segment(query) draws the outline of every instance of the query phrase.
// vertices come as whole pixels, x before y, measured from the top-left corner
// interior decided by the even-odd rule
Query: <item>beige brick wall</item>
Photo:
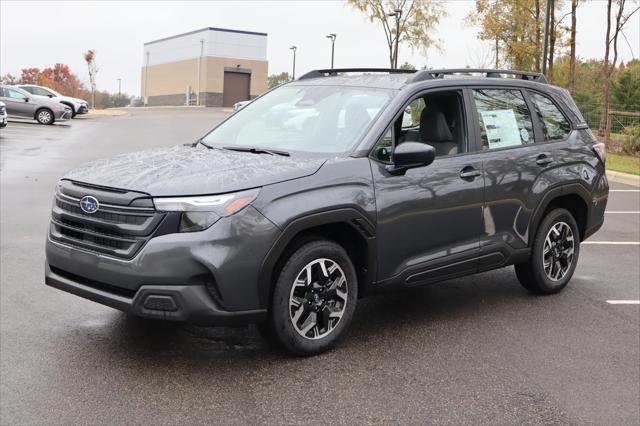
[[[191,85],[193,92],[197,91],[197,76],[198,58],[149,66],[148,71],[143,67],[141,71],[141,96],[145,96],[145,79],[148,75],[149,82],[146,88],[146,95],[150,97],[155,96],[185,94],[187,85]],[[251,69],[250,93],[252,97],[259,95],[267,90],[268,61],[261,61],[225,58],[203,57],[201,67],[201,92],[223,93],[224,67],[234,68]]]

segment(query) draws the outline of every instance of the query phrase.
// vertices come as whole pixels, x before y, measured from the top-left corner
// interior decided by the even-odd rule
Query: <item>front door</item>
[[[378,281],[381,288],[390,285],[413,285],[476,272],[479,252],[479,239],[482,228],[482,213],[484,180],[481,155],[468,146],[469,127],[465,118],[468,114],[463,101],[462,92],[454,91],[448,93],[428,94],[415,98],[406,110],[414,117],[413,124],[408,125],[406,115],[403,126],[395,122],[373,151],[371,160],[377,205]],[[392,158],[393,146],[413,138],[436,147],[437,156],[434,162],[426,167],[411,169],[401,176],[393,176],[386,170]],[[424,126],[433,126],[426,132]]]

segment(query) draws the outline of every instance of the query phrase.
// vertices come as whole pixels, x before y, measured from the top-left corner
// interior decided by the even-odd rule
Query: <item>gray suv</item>
[[[292,354],[309,355],[325,351],[344,334],[362,297],[514,265],[516,276],[526,289],[539,295],[560,292],[573,277],[582,243],[602,226],[608,194],[603,145],[596,140],[566,90],[549,85],[541,74],[500,70],[428,70],[413,72],[373,69],[315,70],[254,100],[192,144],[128,154],[90,163],[66,175],[57,185],[46,249],[46,284],[138,316],[208,325],[256,324],[265,337]]]

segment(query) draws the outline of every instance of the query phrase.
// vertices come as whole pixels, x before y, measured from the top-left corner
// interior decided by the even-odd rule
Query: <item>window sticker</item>
[[[503,109],[501,110],[481,111],[481,114],[490,149],[521,145],[521,135],[513,109]]]

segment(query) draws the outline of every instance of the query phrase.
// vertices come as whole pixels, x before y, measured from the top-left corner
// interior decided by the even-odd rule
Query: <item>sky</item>
[[[291,45],[297,45],[296,74],[300,75],[308,70],[330,67],[331,41],[324,37],[331,32],[337,34],[335,49],[335,67],[388,67],[388,52],[382,26],[369,22],[364,15],[343,2],[336,0],[308,1],[84,1],[17,1],[1,0],[0,5],[0,74],[10,73],[19,77],[21,68],[53,66],[57,62],[66,63],[84,82],[88,83],[87,69],[82,54],[89,49],[94,49],[99,70],[97,77],[97,89],[118,92],[118,78],[122,78],[122,92],[140,95],[140,79],[143,62],[143,46],[145,42],[210,26],[268,33],[267,59],[269,63],[269,74],[291,71]],[[464,19],[474,8],[475,0],[452,0],[446,2],[447,15],[437,27],[436,37],[441,41],[439,50],[415,51],[401,44],[399,63],[407,61],[418,67],[451,68],[491,65],[491,44],[478,39],[478,28],[465,26]],[[589,0],[577,9],[577,55],[582,58],[603,58],[606,27],[606,2],[602,0]],[[621,39],[619,59],[626,61],[640,57],[640,13],[636,13],[624,29],[631,47]],[[627,1],[629,10],[640,5],[637,1]],[[567,11],[571,1],[564,1]]]

